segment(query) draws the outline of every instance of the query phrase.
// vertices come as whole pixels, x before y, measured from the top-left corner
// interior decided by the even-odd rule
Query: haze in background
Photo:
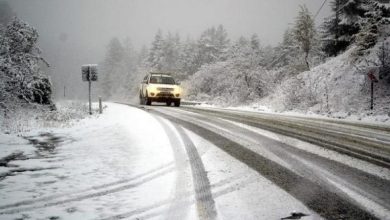
[[[67,98],[87,98],[85,91],[87,85],[81,81],[80,65],[88,63],[98,63],[102,61],[108,41],[113,37],[121,39],[130,38],[134,47],[139,49],[144,45],[149,46],[158,28],[165,32],[179,33],[182,39],[189,37],[196,39],[206,28],[222,24],[227,30],[230,38],[234,40],[241,36],[249,36],[254,33],[258,34],[262,45],[275,45],[281,41],[284,30],[295,20],[300,4],[306,4],[314,16],[323,2],[322,0],[245,0],[241,1],[231,0],[95,0],[8,0],[9,4],[20,18],[37,28],[40,35],[40,44],[44,56],[51,65],[50,72],[55,92],[57,98],[63,96],[63,87],[67,87]],[[331,12],[327,3],[315,20],[319,25]]]

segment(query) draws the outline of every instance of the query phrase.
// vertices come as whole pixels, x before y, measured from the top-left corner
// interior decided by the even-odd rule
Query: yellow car
[[[175,107],[179,107],[182,93],[182,90],[179,83],[176,83],[174,79],[170,74],[164,73],[148,73],[144,78],[141,84],[139,94],[140,104],[151,105],[152,102],[165,102],[169,107],[173,102]]]

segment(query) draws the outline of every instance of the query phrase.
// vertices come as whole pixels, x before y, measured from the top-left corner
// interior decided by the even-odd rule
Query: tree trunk
[[[307,51],[305,54],[305,62],[307,66],[308,70],[310,70],[310,68],[308,60],[309,53]]]

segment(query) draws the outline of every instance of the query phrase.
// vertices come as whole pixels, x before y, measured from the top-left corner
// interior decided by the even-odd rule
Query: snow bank
[[[61,101],[56,103],[56,110],[50,110],[47,106],[39,105],[10,106],[10,110],[0,115],[0,132],[20,135],[38,129],[47,129],[61,127],[67,127],[82,119],[89,116],[88,111],[88,107],[85,102],[73,101]],[[93,103],[95,113],[97,113],[97,103]]]
[[[264,98],[251,106],[264,106],[277,112],[290,112],[299,114],[322,115],[337,118],[346,118],[358,120],[379,121],[383,122],[390,121],[389,115],[390,111],[389,107],[390,101],[389,97],[390,91],[385,82],[381,81],[375,85],[374,89],[374,110],[370,110],[370,82],[367,76],[367,59],[374,59],[378,49],[378,45],[369,52],[365,58],[359,61],[355,56],[356,48],[353,47],[337,57],[333,58],[309,71],[304,72],[296,76],[286,80],[277,88],[274,93]]]

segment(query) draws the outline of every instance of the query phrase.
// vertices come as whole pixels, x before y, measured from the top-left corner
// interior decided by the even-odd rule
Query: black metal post
[[[374,102],[374,82],[375,81],[371,80],[371,104],[370,109],[373,110]]]

